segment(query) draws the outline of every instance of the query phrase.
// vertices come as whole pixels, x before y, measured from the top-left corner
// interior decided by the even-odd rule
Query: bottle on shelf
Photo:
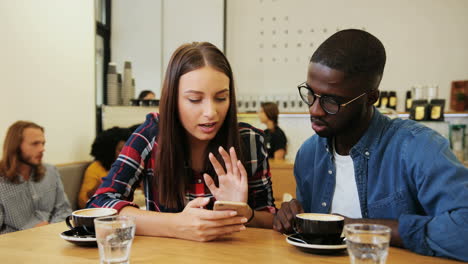
[[[411,91],[407,91],[406,93],[405,106],[405,112],[409,112],[412,107],[412,96]]]
[[[397,103],[397,99],[396,92],[394,91],[390,91],[389,94],[388,99],[388,103],[387,107],[392,109],[395,110],[396,110]]]
[[[242,98],[245,98],[241,95],[237,96],[237,108],[238,112],[243,113],[241,112],[245,112],[244,105],[244,99]]]
[[[122,97],[123,105],[130,105],[131,103],[131,99],[135,98],[134,97],[134,93],[132,83],[132,78],[133,80],[132,73],[132,65],[130,61],[125,61],[124,64],[124,68],[122,84]]]
[[[466,125],[464,124],[453,124],[449,126],[449,138],[451,147],[453,152],[458,159],[463,162],[465,160],[463,148],[464,150],[465,146],[464,147],[465,140],[465,135]]]
[[[438,85],[428,85],[427,88],[427,97],[428,101],[432,101],[430,100],[434,99],[438,98]]]
[[[424,90],[423,86],[419,85],[414,85],[412,88],[412,94],[413,100],[419,100],[426,99],[424,92]]]
[[[244,104],[245,110],[246,113],[250,112],[250,108],[251,108],[250,104],[251,98],[250,96],[247,96]]]
[[[118,91],[118,105],[123,105],[122,90],[123,89],[122,74],[120,73],[117,74]]]
[[[380,96],[380,106],[378,107],[383,108],[387,108],[388,106],[388,95],[387,91],[381,91]]]
[[[425,121],[429,120],[428,115],[428,103],[426,99],[421,99],[417,100],[414,100],[412,104],[412,109],[411,107],[409,118],[416,121]]]
[[[444,121],[444,113],[445,99],[432,99],[429,104],[428,109],[429,115],[428,113],[429,120],[434,121]]]

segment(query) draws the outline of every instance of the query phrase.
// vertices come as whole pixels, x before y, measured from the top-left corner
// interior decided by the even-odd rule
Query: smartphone
[[[237,212],[237,216],[250,217],[251,215],[250,208],[248,204],[242,202],[222,201],[215,201],[214,205],[213,210],[232,210]]]

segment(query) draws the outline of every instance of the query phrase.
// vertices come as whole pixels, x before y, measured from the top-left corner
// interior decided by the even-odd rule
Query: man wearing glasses
[[[301,98],[309,107],[312,129],[317,133],[304,142],[296,156],[294,171],[297,185],[297,199],[282,205],[274,220],[274,229],[284,233],[292,232],[292,223],[296,214],[304,211],[318,213],[336,213],[346,217],[345,223],[366,222],[386,225],[392,228],[391,245],[407,248],[420,254],[447,257],[468,261],[468,169],[461,164],[450,150],[448,141],[436,132],[412,120],[390,119],[382,114],[372,105],[377,101],[379,94],[378,88],[383,74],[386,58],[385,49],[381,42],[371,34],[360,30],[344,30],[334,34],[319,46],[311,58],[306,81],[298,86]]]

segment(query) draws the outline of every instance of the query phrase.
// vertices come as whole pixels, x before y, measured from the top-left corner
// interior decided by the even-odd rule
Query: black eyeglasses
[[[339,104],[334,97],[330,96],[325,96],[327,95],[322,96],[314,93],[310,87],[304,82],[297,86],[301,98],[309,107],[313,105],[316,99],[319,98],[319,103],[323,110],[329,114],[337,114],[340,109],[340,107],[344,107],[349,104],[366,94],[367,92],[364,93],[343,104]]]

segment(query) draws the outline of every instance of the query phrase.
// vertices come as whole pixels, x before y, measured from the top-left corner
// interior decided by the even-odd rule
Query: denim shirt
[[[458,161],[450,149],[448,141],[438,133],[412,120],[390,119],[374,109],[374,114],[368,129],[358,142],[349,152],[354,164],[354,170],[358,191],[361,211],[363,218],[399,220],[399,232],[406,248],[423,255],[448,257],[468,261],[468,169]],[[330,213],[334,192],[336,171],[334,164],[331,140],[314,135],[303,143],[296,156],[294,171],[297,184],[296,195],[306,212]]]

